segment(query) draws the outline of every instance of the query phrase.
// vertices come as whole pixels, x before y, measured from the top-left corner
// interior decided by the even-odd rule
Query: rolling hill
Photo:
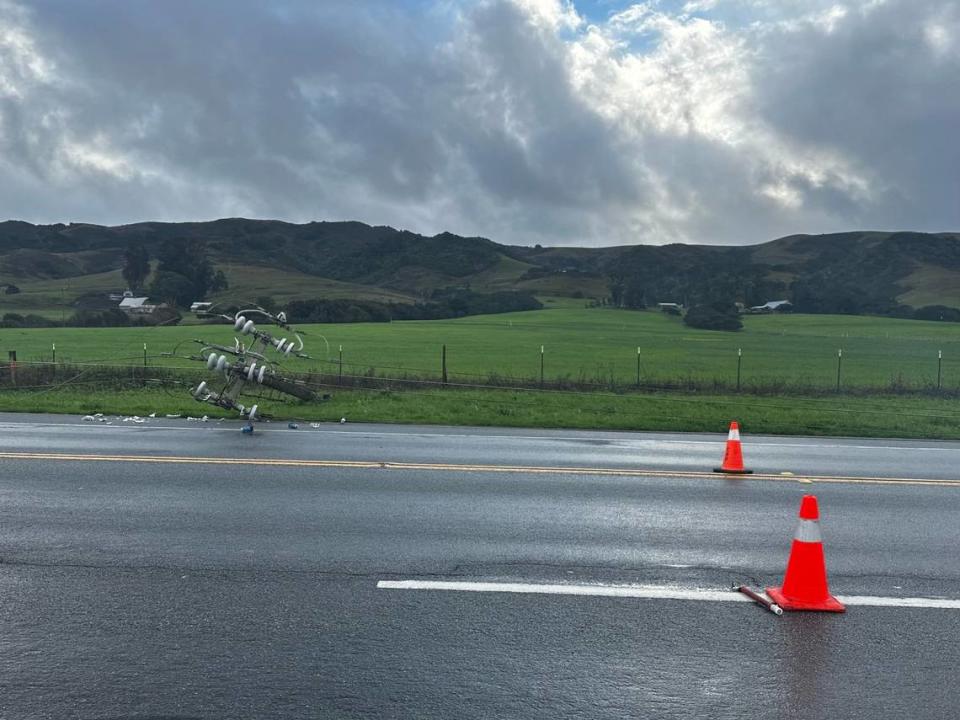
[[[58,313],[81,297],[124,288],[120,271],[124,249],[131,243],[143,243],[154,257],[162,244],[183,239],[203,241],[214,264],[226,274],[231,287],[215,299],[274,296],[279,302],[320,297],[414,304],[439,288],[463,287],[478,293],[517,290],[543,295],[611,299],[617,305],[638,306],[667,301],[687,304],[719,297],[751,304],[787,297],[802,311],[909,315],[910,308],[935,304],[960,306],[960,233],[854,232],[823,235],[793,235],[754,246],[724,247],[704,245],[629,246],[593,248],[503,246],[485,238],[469,238],[446,233],[428,237],[384,226],[373,227],[357,222],[315,222],[304,224],[234,218],[208,222],[174,223],[149,222],[112,227],[83,224],[36,225],[18,221],[0,222],[0,285],[17,285],[20,294],[0,296],[2,312]]]

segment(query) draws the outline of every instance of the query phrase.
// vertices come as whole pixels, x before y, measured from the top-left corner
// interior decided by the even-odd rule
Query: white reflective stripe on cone
[[[818,521],[812,520],[800,519],[794,538],[794,539],[802,542],[817,543],[822,542],[820,530]]]
[[[739,441],[740,439],[739,429],[730,429],[728,436],[728,440],[732,441],[733,440]]]

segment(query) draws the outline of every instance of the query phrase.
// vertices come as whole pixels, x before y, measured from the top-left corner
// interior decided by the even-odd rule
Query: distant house
[[[762,305],[754,306],[749,309],[749,312],[754,313],[763,313],[788,312],[792,310],[793,306],[788,300],[778,300],[774,301],[769,301]]]
[[[190,311],[195,313],[200,312],[206,312],[212,307],[213,303],[211,302],[204,302],[198,301],[192,303],[190,307]]]
[[[129,314],[151,314],[157,309],[157,305],[147,303],[149,297],[124,297],[118,307]]]

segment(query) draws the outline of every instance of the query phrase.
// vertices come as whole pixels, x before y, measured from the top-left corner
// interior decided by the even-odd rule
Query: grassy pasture
[[[335,371],[342,344],[345,375],[373,371],[379,375],[439,376],[441,345],[446,344],[450,382],[469,382],[492,375],[528,380],[540,377],[540,346],[544,345],[544,374],[548,381],[559,378],[631,385],[636,379],[638,346],[642,382],[694,381],[732,385],[736,380],[738,348],[742,349],[742,382],[744,390],[783,383],[785,387],[830,390],[836,386],[838,348],[843,350],[841,377],[844,388],[932,387],[936,383],[938,350],[943,350],[942,376],[944,389],[960,389],[960,324],[849,316],[797,315],[744,317],[745,329],[737,334],[687,329],[678,319],[658,313],[582,307],[576,301],[549,303],[544,310],[450,320],[303,326],[305,343],[314,360],[292,360],[284,365],[291,371]],[[232,345],[233,329],[227,326],[185,326],[153,328],[102,328],[0,329],[0,351],[17,350],[19,360],[51,360],[53,343],[57,344],[57,361],[142,363],[144,342],[150,364],[191,367],[189,362],[160,355],[178,348],[181,355],[196,351],[192,338]]]

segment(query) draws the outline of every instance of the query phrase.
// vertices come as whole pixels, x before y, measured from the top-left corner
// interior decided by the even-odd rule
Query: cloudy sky
[[[445,230],[514,244],[589,245],[683,242],[744,245],[792,233],[864,229],[960,230],[960,3],[948,0],[463,0],[0,0],[0,218],[116,224],[146,220],[194,220],[239,216],[296,221],[354,219],[432,234]]]

